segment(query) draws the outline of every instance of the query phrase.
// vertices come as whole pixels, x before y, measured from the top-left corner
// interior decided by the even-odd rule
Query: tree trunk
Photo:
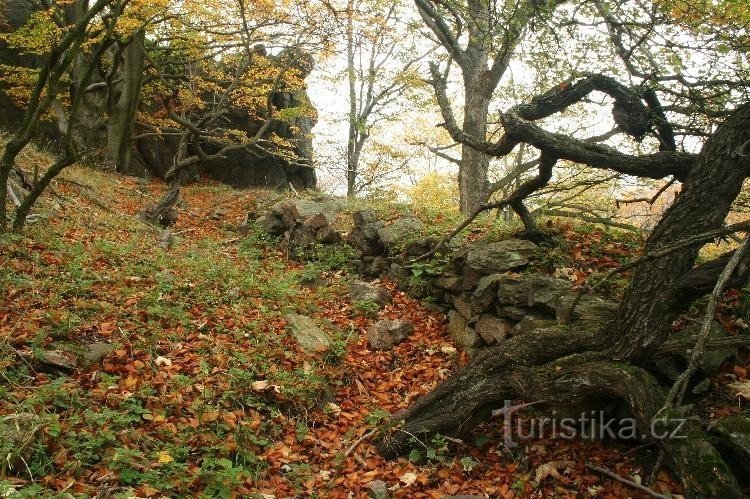
[[[130,140],[132,136],[133,126],[138,106],[145,62],[145,31],[142,30],[136,33],[123,51],[123,62],[120,76],[122,80],[119,96],[114,96],[111,103],[107,131],[107,140],[108,150],[116,172],[126,172],[129,164],[131,147]]]
[[[358,163],[355,152],[358,134],[358,125],[357,121],[358,111],[356,87],[356,82],[354,42],[354,0],[348,0],[347,5],[346,33],[347,49],[347,73],[349,92],[348,135],[347,150],[347,170],[346,174],[347,186],[347,196],[351,198],[356,197],[356,186]]]
[[[646,261],[637,267],[615,320],[604,326],[579,324],[575,329],[560,327],[538,330],[511,338],[504,343],[481,352],[472,362],[395,418],[396,426],[377,444],[381,453],[390,457],[402,453],[415,444],[413,438],[438,432],[463,435],[489,416],[493,409],[501,409],[505,400],[544,401],[560,413],[581,411],[615,403],[619,412],[623,411],[638,422],[639,429],[650,422],[664,402],[665,393],[652,376],[641,368],[668,336],[671,324],[690,302],[711,289],[723,267],[712,262],[693,268],[699,249],[698,245],[673,252],[661,258]],[[750,169],[750,108],[749,104],[739,108],[719,127],[703,148],[697,162],[687,177],[682,192],[646,242],[645,251],[651,252],[683,238],[721,226]],[[689,492],[689,497],[743,497],[736,482],[719,455],[700,431],[691,430],[687,441],[669,445],[671,464]],[[749,262],[745,262],[733,284],[742,285],[747,279]]]
[[[750,152],[745,150],[750,139],[750,103],[735,111],[717,130],[704,146],[697,163],[688,175],[678,198],[661,219],[646,243],[644,250],[648,253],[687,237],[720,227],[724,222],[732,203],[740,191],[744,180],[750,173]],[[660,258],[645,262],[634,269],[634,274],[612,330],[617,332],[617,341],[613,350],[614,359],[632,361],[642,365],[668,336],[671,324],[679,313],[691,303],[685,299],[685,287],[679,283],[693,267],[701,245],[694,245]]]
[[[460,209],[462,214],[470,214],[487,200],[488,194],[487,174],[489,163],[489,157],[466,145],[462,145],[461,152],[461,160],[459,166],[459,181]],[[467,134],[482,139],[486,139],[487,129],[487,118],[490,96],[487,95],[487,90],[481,83],[481,78],[472,76],[464,79],[464,103],[464,110],[463,129]]]

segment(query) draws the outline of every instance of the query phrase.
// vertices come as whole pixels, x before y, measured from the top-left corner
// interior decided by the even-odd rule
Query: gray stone
[[[115,350],[115,345],[104,342],[97,342],[86,345],[86,351],[80,356],[80,363],[82,367],[87,368],[97,363],[108,354]]]
[[[288,314],[285,318],[287,325],[287,329],[301,347],[305,350],[311,352],[324,352],[330,349],[332,342],[328,335],[322,331],[312,318],[298,314]]]
[[[388,291],[381,287],[362,281],[355,281],[352,285],[350,291],[350,299],[354,302],[362,302],[366,301],[375,303],[381,307],[391,303],[392,299]]]
[[[283,234],[287,227],[282,220],[278,215],[269,213],[258,218],[256,223],[267,232],[273,235],[279,235]]]
[[[57,350],[43,350],[38,355],[38,360],[47,365],[57,368],[70,371],[74,370],[77,366],[77,361],[74,355],[68,352]]]
[[[368,484],[369,494],[372,499],[389,499],[389,490],[386,482],[379,480],[374,480]]]
[[[406,339],[413,330],[413,324],[402,320],[395,320],[387,319],[379,321],[368,328],[368,339],[371,347],[377,350],[390,350],[395,345]]]
[[[317,224],[318,228],[333,223],[337,215],[344,208],[344,201],[336,198],[325,198],[311,199],[302,198],[282,201],[276,204],[271,208],[271,212],[278,214],[287,214],[292,216],[298,222],[305,222],[309,221],[313,224]],[[288,227],[290,224],[285,220]]]
[[[688,345],[685,350],[675,352],[671,357],[662,359],[655,363],[655,367],[661,376],[671,381],[675,381],[688,364],[690,355],[689,349],[694,345],[701,326],[700,324],[694,324],[681,331],[670,335],[669,342],[675,341],[682,342]],[[699,369],[699,376],[710,377],[718,374],[723,363],[728,360],[735,357],[737,353],[736,347],[727,347],[725,348],[705,351]],[[720,323],[713,320],[709,334],[709,340],[727,338],[729,334]]]
[[[363,256],[370,256],[382,254],[384,249],[379,239],[378,230],[383,227],[384,223],[376,218],[374,212],[361,210],[363,211],[355,211],[352,215],[354,226],[352,230],[347,234],[346,241]]]
[[[467,293],[461,293],[463,294],[456,295],[452,297],[452,302],[455,309],[458,313],[464,317],[467,321],[471,321],[475,315],[473,305],[472,307],[471,295]]]
[[[525,307],[529,305],[529,290],[530,286],[528,278],[521,275],[504,275],[498,282],[498,301],[501,306],[516,306]]]
[[[480,273],[487,274],[500,273],[526,266],[529,262],[529,260],[536,252],[538,248],[535,244],[529,241],[513,239],[489,243],[475,242],[469,250],[466,259],[466,266]]]
[[[735,414],[722,419],[710,429],[710,433],[718,439],[718,447],[722,454],[728,457],[727,463],[731,463],[741,469],[745,476],[750,476],[750,416],[746,413]]]
[[[498,316],[509,319],[515,321],[520,321],[526,316],[530,315],[530,310],[521,307],[513,306],[499,306],[495,308]]]
[[[316,236],[316,240],[323,244],[337,244],[342,242],[343,238],[341,234],[332,227],[326,226],[317,231]]]
[[[474,328],[477,333],[487,344],[491,344],[500,343],[506,339],[511,335],[512,327],[511,322],[493,315],[485,314],[480,316],[475,325]]]
[[[700,365],[700,373],[709,378],[719,373],[722,365],[726,361],[733,358],[737,355],[737,347],[726,347],[728,348],[718,349],[706,350]],[[711,328],[709,332],[709,340],[726,338],[730,336],[724,327],[718,321],[712,321]],[[701,324],[694,324],[689,326],[682,332],[675,335],[671,335],[670,340],[679,339],[681,334],[683,338],[696,338],[701,328]],[[687,364],[688,358],[685,353],[684,360]]]
[[[369,270],[370,274],[378,276],[383,274],[387,272],[389,267],[388,261],[382,256],[375,256],[372,260]]]
[[[548,275],[541,274],[537,274],[529,277],[528,294],[528,306],[541,308],[546,311],[554,313],[557,301],[561,296],[571,293],[572,287],[572,283],[569,281],[558,279]]]
[[[407,242],[416,238],[420,235],[424,228],[424,224],[419,219],[410,216],[406,216],[395,220],[389,225],[383,227],[378,230],[378,235],[381,243],[386,250],[392,250],[403,249]]]
[[[496,301],[498,292],[498,285],[504,277],[500,274],[493,274],[481,278],[478,283],[476,288],[473,293],[471,298],[473,307],[476,312],[484,312],[490,309],[493,303]]]
[[[618,304],[592,295],[583,295],[576,307],[573,314],[573,320],[579,320],[595,322],[602,322],[613,319],[618,309]],[[556,312],[556,316],[558,320],[566,313],[575,298],[575,294],[571,293],[562,296],[558,299],[555,306]]]
[[[462,281],[460,277],[454,276],[445,276],[445,275],[437,278],[435,282],[436,286],[452,293],[458,293],[461,289]]]
[[[449,323],[448,328],[451,336],[458,346],[467,352],[470,356],[474,356],[484,344],[483,340],[475,330],[468,326],[467,320],[454,310],[450,310],[448,314]]]
[[[514,326],[513,331],[513,335],[524,334],[534,330],[546,328],[557,325],[557,321],[552,319],[544,319],[531,316],[525,316],[519,323]]]

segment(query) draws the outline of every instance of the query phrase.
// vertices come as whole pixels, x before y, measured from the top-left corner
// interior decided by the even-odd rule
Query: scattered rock
[[[436,286],[452,293],[456,293],[462,290],[462,281],[460,277],[454,276],[442,276],[436,279]]]
[[[485,314],[480,316],[474,327],[477,333],[487,344],[501,343],[511,335],[513,326],[509,321],[500,318],[494,315]]]
[[[388,291],[381,287],[362,281],[356,281],[351,285],[350,297],[353,302],[361,302],[366,301],[375,303],[381,307],[391,303],[392,299]]]
[[[498,301],[501,306],[517,306],[524,307],[528,306],[529,298],[529,282],[528,278],[520,275],[502,275],[498,282]]]
[[[501,273],[528,265],[530,259],[539,248],[531,241],[511,239],[502,241],[487,243],[475,242],[469,250],[466,259],[466,266],[480,273],[485,274]]]
[[[405,249],[406,242],[413,240],[420,235],[424,228],[424,224],[419,219],[409,216],[397,219],[389,225],[383,227],[378,230],[378,235],[383,247],[387,250]]]
[[[701,324],[694,324],[681,331],[670,335],[669,342],[677,341],[686,344],[686,349],[675,353],[669,357],[660,359],[652,364],[654,371],[662,378],[672,383],[677,380],[689,363],[690,354],[689,349],[695,344],[695,340],[701,328]],[[737,347],[727,347],[725,348],[705,351],[698,372],[694,381],[698,381],[702,378],[711,377],[719,373],[722,365],[728,360],[734,358],[737,354]],[[729,334],[720,323],[713,320],[709,334],[709,340],[726,338]]]
[[[97,363],[105,356],[115,350],[115,346],[113,344],[104,342],[98,342],[86,345],[86,350],[80,357],[80,364],[83,368],[87,368]]]
[[[750,417],[745,413],[724,417],[711,429],[711,433],[716,441],[718,448],[729,464],[738,468],[746,476],[750,476]]]
[[[39,353],[38,360],[44,364],[57,368],[69,371],[74,370],[77,366],[77,362],[74,355],[71,353],[58,350],[44,350]]]
[[[390,350],[395,345],[406,339],[413,330],[413,324],[402,320],[395,320],[387,319],[379,321],[371,326],[367,331],[369,342],[372,348],[379,350]]]
[[[312,318],[298,314],[288,314],[285,318],[287,322],[287,329],[303,349],[310,352],[324,352],[330,349],[332,344],[330,339],[326,333],[321,330]]]
[[[374,480],[368,484],[369,494],[372,499],[388,499],[389,495],[389,491],[387,483],[381,480]]]
[[[286,229],[286,226],[282,220],[278,215],[270,213],[262,216],[257,219],[257,224],[267,232],[272,235],[280,235],[284,233]]]
[[[529,315],[530,311],[524,308],[513,306],[499,306],[495,308],[498,316],[509,319],[516,322],[521,321],[525,317]]]

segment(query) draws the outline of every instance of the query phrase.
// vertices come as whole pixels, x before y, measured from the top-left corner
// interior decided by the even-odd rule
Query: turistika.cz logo
[[[503,433],[505,446],[512,449],[518,445],[518,441],[541,439],[561,439],[570,440],[580,438],[587,440],[603,440],[607,439],[630,440],[642,440],[651,439],[662,440],[687,438],[680,433],[687,419],[654,419],[646,431],[639,427],[635,418],[613,418],[604,411],[589,411],[581,413],[579,417],[559,417],[555,411],[550,417],[519,418],[518,414],[528,407],[542,403],[543,401],[515,405],[509,400],[505,400],[503,408],[492,411],[492,417],[503,417]]]

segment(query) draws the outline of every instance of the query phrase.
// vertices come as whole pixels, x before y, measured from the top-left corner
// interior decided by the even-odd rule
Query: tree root
[[[402,413],[396,415],[394,425],[376,445],[380,454],[391,458],[404,453],[434,433],[464,437],[478,424],[490,418],[493,411],[509,404],[511,400],[542,401],[537,407],[553,409],[553,419],[572,418],[579,423],[583,414],[590,415],[589,421],[596,421],[598,417],[628,423],[627,438],[642,442],[657,441],[666,444],[668,463],[686,489],[688,497],[742,497],[741,488],[719,453],[712,445],[697,423],[678,424],[685,419],[675,413],[658,426],[652,423],[664,403],[666,393],[652,375],[640,367],[613,362],[602,345],[607,339],[595,332],[575,332],[560,326],[533,331],[529,334],[512,338],[503,344],[480,353],[473,361]],[[599,438],[622,437],[617,428],[595,432],[593,425],[589,436],[584,428],[577,428],[586,436]],[[508,423],[505,437],[513,439]],[[512,412],[505,415],[507,422],[512,419]]]

